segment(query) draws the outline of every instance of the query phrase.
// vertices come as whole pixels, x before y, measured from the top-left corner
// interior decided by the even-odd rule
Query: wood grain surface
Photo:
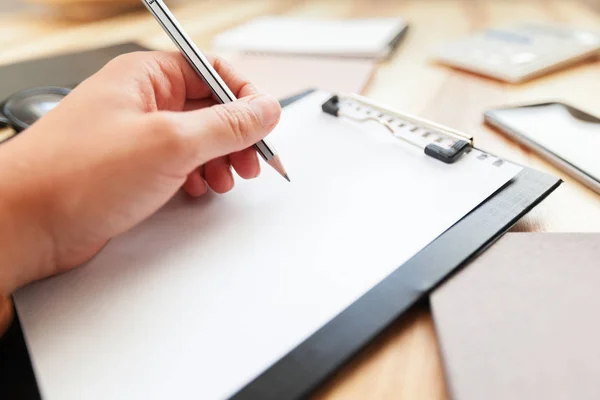
[[[9,12],[13,12],[21,10],[28,8],[28,4],[23,2],[24,1],[16,0],[0,0],[0,13]]]
[[[563,100],[600,116],[600,64],[598,60],[588,61],[520,85],[511,85],[437,65],[429,60],[432,46],[488,26],[519,20],[550,21],[597,29],[600,25],[599,0],[572,1],[544,0],[531,1],[419,0],[392,1],[380,0],[349,1],[287,0],[199,0],[179,3],[172,9],[201,48],[210,49],[211,38],[218,33],[256,16],[268,14],[341,18],[356,17],[401,16],[411,21],[410,32],[392,59],[382,64],[373,78],[366,94],[395,108],[422,116],[474,135],[477,146],[513,161],[560,176],[566,183],[516,225],[516,231],[600,231],[600,197],[550,165],[528,150],[515,144],[482,124],[484,110],[494,106],[530,101]],[[446,399],[447,395],[433,326],[427,305],[423,304],[399,321],[319,390],[313,398],[330,400],[395,399]],[[21,13],[0,14],[0,63],[8,63],[68,51],[90,48],[132,40],[155,49],[175,49],[170,41],[149,15],[144,10],[94,22],[78,23],[45,15]]]

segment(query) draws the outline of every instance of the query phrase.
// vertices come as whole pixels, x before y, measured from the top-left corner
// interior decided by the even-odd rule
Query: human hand
[[[0,296],[0,337],[8,328],[12,320],[13,309],[11,300],[7,297]]]
[[[111,62],[95,75],[81,84],[51,112],[23,133],[0,147],[0,219],[0,242],[5,246],[0,253],[0,296],[32,281],[75,267],[92,257],[112,238],[126,231],[158,210],[181,188],[193,196],[200,196],[210,188],[220,193],[230,190],[234,183],[231,165],[242,178],[254,178],[260,173],[257,154],[251,146],[269,133],[277,124],[280,114],[279,104],[271,96],[257,95],[254,87],[221,61],[214,60],[215,68],[240,100],[226,105],[216,105],[209,90],[180,54],[152,52],[121,56]]]

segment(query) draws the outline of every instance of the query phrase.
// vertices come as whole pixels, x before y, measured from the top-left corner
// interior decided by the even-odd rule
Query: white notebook
[[[295,54],[327,56],[375,58],[384,58],[390,53],[402,34],[407,28],[407,22],[400,18],[344,19],[317,19],[290,17],[260,17],[216,36],[213,42],[213,47],[218,51],[242,51],[249,52]]]
[[[207,400],[228,398],[311,335],[509,181],[521,168],[507,162],[499,163],[475,149],[451,166],[424,155],[422,151],[393,137],[378,124],[354,124],[323,113],[320,106],[331,94],[317,91],[285,108],[280,125],[269,138],[277,147],[293,180],[290,184],[268,169],[257,180],[238,183],[233,191],[225,195],[208,195],[198,200],[177,196],[153,217],[113,241],[86,265],[69,273],[28,286],[15,294],[15,301],[43,399],[140,399],[193,398]]]

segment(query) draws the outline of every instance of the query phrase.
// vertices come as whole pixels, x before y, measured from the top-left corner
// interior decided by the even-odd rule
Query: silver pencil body
[[[184,31],[174,16],[162,0],[142,0],[145,5],[159,23],[191,65],[198,74],[206,83],[220,102],[224,104],[238,100],[212,66],[208,60]],[[264,160],[268,163],[276,156],[276,152],[273,146],[265,140],[261,140],[253,146]]]

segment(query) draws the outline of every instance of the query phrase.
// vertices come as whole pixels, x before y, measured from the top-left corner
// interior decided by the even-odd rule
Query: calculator
[[[521,23],[505,27],[488,29],[443,45],[435,51],[434,59],[449,66],[470,71],[512,83],[519,83],[572,63],[596,56],[600,53],[600,33],[566,26],[528,23]]]

